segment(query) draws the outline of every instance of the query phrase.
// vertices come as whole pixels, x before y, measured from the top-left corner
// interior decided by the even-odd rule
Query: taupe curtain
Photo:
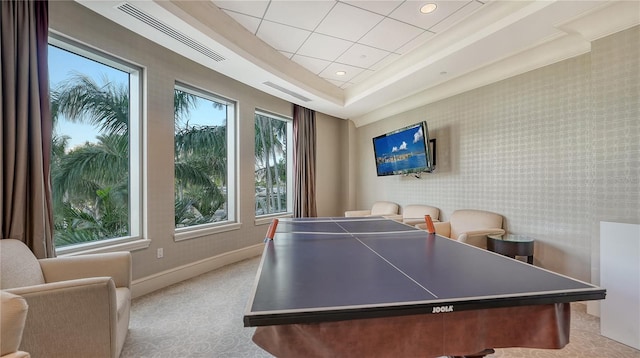
[[[294,160],[294,180],[293,217],[317,217],[316,202],[316,136],[315,115],[315,111],[293,104]]]
[[[0,175],[0,230],[2,239],[17,239],[26,243],[38,258],[54,257],[52,206],[49,165],[51,153],[52,122],[49,100],[48,77],[48,2],[28,0],[1,0],[0,5],[0,70],[0,105],[1,119],[0,136],[2,148],[0,159],[1,170]]]

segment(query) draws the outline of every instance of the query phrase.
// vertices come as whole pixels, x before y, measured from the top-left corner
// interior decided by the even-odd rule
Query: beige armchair
[[[439,212],[440,212],[438,208],[426,205],[413,204],[411,205],[407,205],[402,208],[402,222],[408,225],[413,226],[417,224],[422,224],[426,221],[424,220],[425,215],[430,215],[431,219],[435,222],[439,220]]]
[[[345,214],[346,217],[354,217],[377,216],[394,216],[398,215],[399,205],[395,203],[386,201],[378,201],[373,204],[371,209],[367,210],[358,210],[346,211]]]
[[[487,235],[504,235],[505,231],[502,227],[503,225],[503,219],[502,215],[486,211],[478,210],[465,209],[453,211],[449,221],[443,222],[434,222],[434,226],[438,235],[444,236],[482,248],[486,248]],[[427,224],[416,224],[417,228],[425,229]]]
[[[23,242],[17,240],[4,239],[0,241],[0,287],[3,291],[22,296],[26,301],[29,307],[20,349],[29,353],[34,357],[119,357],[128,331],[131,302],[131,256],[129,252],[120,252],[45,259],[38,260]]]
[[[24,298],[4,291],[0,291],[0,314],[1,318],[0,329],[0,358],[30,358],[29,353],[19,350],[28,310],[28,306]]]

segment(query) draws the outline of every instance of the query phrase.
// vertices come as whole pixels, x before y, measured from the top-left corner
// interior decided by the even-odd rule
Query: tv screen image
[[[377,137],[373,138],[373,142],[377,173],[378,176],[397,175],[426,172],[430,172],[434,169],[431,158],[429,147],[429,141],[427,125],[425,121],[393,131]]]

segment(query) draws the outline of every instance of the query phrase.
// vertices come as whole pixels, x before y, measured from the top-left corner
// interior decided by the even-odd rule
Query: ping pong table
[[[280,220],[273,240],[267,240],[244,317],[245,327],[257,326],[253,341],[276,356],[420,356],[465,355],[489,348],[510,347],[561,348],[569,342],[570,302],[604,299],[606,291],[602,288],[478,248],[380,217],[361,218],[301,218]]]

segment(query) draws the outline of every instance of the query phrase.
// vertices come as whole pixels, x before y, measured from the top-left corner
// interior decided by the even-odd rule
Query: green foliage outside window
[[[287,204],[287,139],[288,123],[284,120],[263,114],[255,113],[255,157],[256,161],[255,178],[255,210],[257,216],[288,211]]]
[[[53,199],[54,223],[54,240],[57,247],[80,243],[126,236],[130,235],[129,218],[129,99],[128,88],[102,78],[102,82],[98,82],[86,74],[74,73],[51,90],[51,105],[54,124],[51,165],[51,176]],[[58,122],[62,120],[92,124],[99,133],[94,142],[88,141],[69,149],[70,136],[56,130]]]
[[[174,96],[175,119],[174,156],[175,180],[175,227],[179,228],[227,220],[228,215],[227,208],[227,129],[225,124],[228,105],[199,96],[176,88]],[[215,124],[216,120],[210,118],[217,114],[223,116],[221,124]],[[202,111],[203,115],[199,116],[194,115],[198,111]]]

